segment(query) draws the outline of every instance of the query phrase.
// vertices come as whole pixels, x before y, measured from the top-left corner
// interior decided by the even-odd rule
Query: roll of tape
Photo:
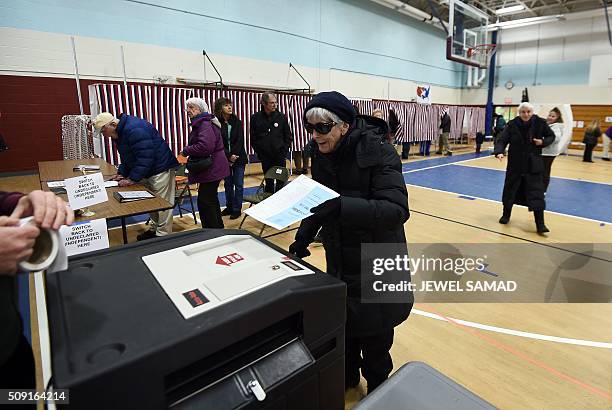
[[[40,233],[35,242],[32,255],[26,260],[19,262],[19,270],[23,272],[36,272],[45,270],[51,266],[57,257],[59,252],[60,239],[59,234],[57,231],[49,229],[40,228]],[[23,223],[28,223],[31,218],[27,218],[21,222]]]

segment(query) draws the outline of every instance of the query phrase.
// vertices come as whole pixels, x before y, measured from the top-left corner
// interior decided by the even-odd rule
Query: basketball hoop
[[[480,44],[472,47],[468,48],[466,53],[468,58],[472,58],[478,60],[482,64],[487,66],[491,57],[495,54],[496,50],[496,44]]]

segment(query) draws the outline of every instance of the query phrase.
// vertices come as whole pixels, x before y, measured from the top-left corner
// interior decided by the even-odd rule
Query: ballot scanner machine
[[[51,348],[53,389],[69,389],[70,409],[342,409],[344,396],[344,337],[346,288],[342,282],[301,261],[288,256],[285,251],[244,231],[230,230],[198,230],[70,258],[69,270],[48,274],[46,280],[47,303]]]

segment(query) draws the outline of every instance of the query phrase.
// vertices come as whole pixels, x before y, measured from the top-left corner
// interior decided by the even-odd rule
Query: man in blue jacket
[[[142,119],[130,115],[122,114],[116,119],[112,114],[105,112],[98,115],[94,120],[94,127],[105,137],[112,139],[121,157],[121,164],[118,169],[118,173],[110,179],[119,181],[119,186],[128,186],[138,183],[143,185],[170,203],[174,203],[175,191],[175,169],[179,164],[169,147],[152,124]],[[173,216],[171,210],[156,212],[150,214],[151,223],[148,231],[137,236],[138,241],[160,236],[164,236],[172,232]]]

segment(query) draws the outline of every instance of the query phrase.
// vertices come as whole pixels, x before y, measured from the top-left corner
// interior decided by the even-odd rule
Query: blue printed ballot
[[[339,196],[339,194],[332,190],[304,175],[300,176],[273,195],[256,205],[246,210],[245,213],[263,223],[279,230],[297,222],[311,215],[310,209],[328,200]]]

